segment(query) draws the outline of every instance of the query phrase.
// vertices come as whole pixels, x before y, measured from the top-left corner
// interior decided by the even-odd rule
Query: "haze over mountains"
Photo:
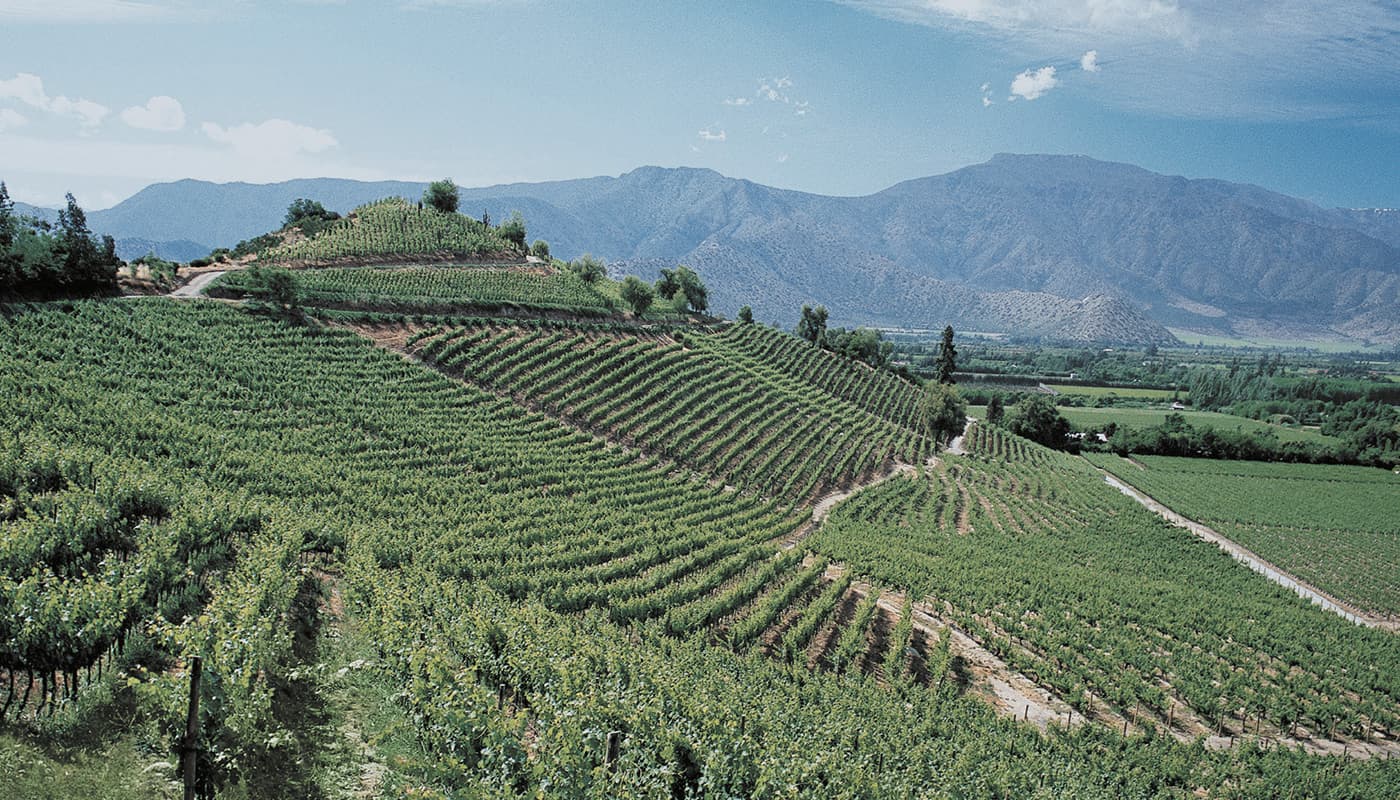
[[[530,239],[545,238],[558,258],[592,252],[618,270],[654,277],[656,267],[685,263],[698,269],[710,287],[713,307],[727,314],[748,303],[760,319],[792,324],[802,303],[827,305],[834,324],[1004,331],[1080,341],[1168,341],[1170,327],[1210,333],[1400,343],[1400,210],[1331,210],[1253,186],[1159,175],[1140,168],[1081,157],[1001,155],[982,165],[906,182],[865,197],[830,197],[772,188],[701,169],[644,167],[619,176],[462,190],[462,211],[500,219],[515,209],[525,214]],[[314,179],[264,185],[180,182],[150,186],[112,209],[89,214],[92,229],[118,237],[128,258],[150,249],[183,260],[278,227],[290,201],[307,196],[341,212],[386,195],[419,196],[424,184]]]

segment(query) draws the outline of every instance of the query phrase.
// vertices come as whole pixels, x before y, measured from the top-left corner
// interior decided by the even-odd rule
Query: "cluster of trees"
[[[124,263],[116,256],[114,239],[110,236],[96,238],[89,229],[85,213],[70,193],[66,197],[66,207],[59,212],[57,225],[17,215],[4,183],[0,183],[0,298],[45,298],[107,294],[116,292],[117,271]]]
[[[828,310],[823,306],[812,307],[804,304],[796,330],[797,336],[817,346],[878,368],[889,368],[895,350],[894,343],[885,340],[879,331],[862,327],[849,330],[843,327],[828,329]],[[740,310],[741,322],[747,312],[748,321],[752,321],[752,313],[747,306]]]
[[[708,290],[697,274],[687,266],[682,265],[672,269],[662,267],[659,278],[653,286],[634,276],[628,276],[621,282],[620,297],[634,313],[640,316],[652,307],[657,298],[665,300],[678,310],[689,310],[696,313],[704,313],[708,308]],[[571,264],[571,268],[587,280],[594,280],[585,276],[581,269]],[[598,262],[598,278],[605,272],[600,262]],[[586,254],[581,260],[591,261],[592,257]]]
[[[429,184],[422,198],[421,205],[441,213],[449,214],[458,213],[460,206],[460,194],[458,186],[452,178],[446,178]],[[498,226],[497,230],[502,237],[513,244],[522,252],[527,251],[525,223],[520,211],[514,211],[509,218]],[[548,258],[548,244],[541,240],[536,242],[531,251],[537,256],[542,254],[536,249],[542,249],[544,257]],[[490,226],[490,215],[484,211],[481,220],[483,225]]]

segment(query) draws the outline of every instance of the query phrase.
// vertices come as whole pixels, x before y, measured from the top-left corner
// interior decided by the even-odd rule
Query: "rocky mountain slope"
[[[550,240],[555,255],[566,258],[589,252],[607,259],[614,269],[652,277],[659,266],[690,263],[707,279],[715,308],[727,314],[747,303],[761,319],[791,324],[803,303],[826,304],[834,323],[921,328],[957,327],[1083,341],[1159,341],[1169,339],[1165,326],[1210,333],[1400,342],[1400,211],[1331,210],[1252,186],[1160,175],[1136,167],[1079,157],[1002,155],[980,165],[903,183],[865,197],[831,197],[772,188],[701,169],[644,167],[620,176],[463,189],[462,211],[502,218],[514,209],[526,215],[530,237]],[[316,179],[261,186],[183,181],[149,187],[113,209],[90,214],[93,229],[152,242],[181,241],[224,247],[277,226],[288,203],[299,197],[312,197],[339,211],[386,195],[418,196],[423,184]]]

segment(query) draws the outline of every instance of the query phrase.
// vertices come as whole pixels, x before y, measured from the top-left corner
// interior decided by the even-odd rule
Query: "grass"
[[[1378,352],[1390,352],[1393,347],[1354,340],[1319,339],[1286,339],[1267,337],[1236,337],[1202,333],[1176,328],[1167,329],[1187,346],[1256,348],[1279,349],[1292,349],[1303,348],[1325,353]]]
[[[0,735],[0,775],[4,776],[3,795],[15,798],[44,798],[48,800],[148,800],[155,798],[177,798],[181,796],[180,786],[169,781],[175,771],[173,757],[164,758],[141,753],[130,739],[124,739],[98,750],[82,748],[56,750],[50,746],[37,746],[24,738],[6,733]]]
[[[1334,444],[1338,439],[1322,434],[1317,429],[1284,426],[1218,412],[1188,411],[1175,412],[1164,409],[1148,409],[1115,407],[1093,408],[1059,407],[1059,412],[1077,429],[1100,428],[1112,421],[1123,427],[1134,428],[1149,427],[1162,424],[1168,414],[1180,414],[1192,425],[1198,427],[1210,427],[1218,430],[1271,431],[1283,442],[1297,441]],[[967,414],[977,419],[985,419],[986,405],[968,405]]]
[[[1108,387],[1104,386],[1089,386],[1058,384],[1046,384],[1052,389],[1062,394],[1069,395],[1077,395],[1095,398],[1113,396],[1126,399],[1140,399],[1169,401],[1176,395],[1184,398],[1186,394],[1164,389]]]
[[[1110,454],[1090,454],[1086,457],[1179,512],[1209,526],[1277,566],[1330,593],[1365,610],[1400,617],[1400,540],[1393,523],[1400,511],[1400,477],[1371,467],[1222,461],[1159,456],[1137,456],[1133,464]]]
[[[1337,443],[1337,439],[1310,428],[1285,426],[1217,412],[1194,411],[1190,410],[1175,412],[1164,409],[1114,408],[1086,408],[1062,407],[1058,410],[1076,429],[1099,428],[1111,422],[1131,428],[1151,427],[1162,424],[1168,414],[1181,414],[1191,426],[1213,428],[1217,430],[1241,430],[1246,432],[1263,431],[1274,433],[1281,442]]]

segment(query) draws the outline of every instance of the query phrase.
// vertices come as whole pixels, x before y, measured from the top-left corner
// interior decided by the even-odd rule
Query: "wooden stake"
[[[191,659],[190,672],[190,694],[188,707],[187,722],[182,748],[184,791],[184,800],[195,800],[196,782],[196,765],[198,749],[199,707],[199,691],[202,668],[202,657],[196,656]]]
[[[620,731],[613,730],[607,734],[604,763],[609,770],[620,755],[620,743],[621,735]]]

